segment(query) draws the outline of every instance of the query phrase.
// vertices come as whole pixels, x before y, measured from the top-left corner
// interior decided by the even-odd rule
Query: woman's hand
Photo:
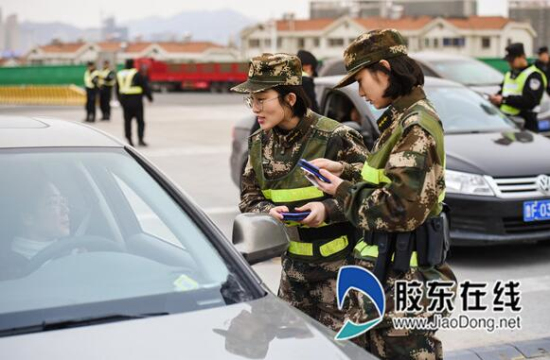
[[[289,212],[289,210],[287,206],[276,206],[269,211],[269,215],[275,218],[276,219],[283,221],[283,217],[282,213]]]
[[[342,175],[344,168],[343,164],[339,162],[323,158],[319,158],[311,161],[309,162],[312,164],[321,169],[325,169],[327,170],[336,176],[340,177]]]
[[[322,181],[318,181],[318,185],[319,189],[326,193],[330,195],[334,195],[335,194],[338,187],[344,180],[343,180],[339,177],[334,175],[330,172],[324,169],[320,169],[320,174],[327,178],[330,182],[331,183],[327,183]]]
[[[311,213],[304,219],[300,223],[310,227],[317,227],[321,225],[326,219],[327,215],[326,209],[323,203],[319,202],[310,202],[301,207],[295,208],[295,210],[300,212],[305,211],[310,211]]]

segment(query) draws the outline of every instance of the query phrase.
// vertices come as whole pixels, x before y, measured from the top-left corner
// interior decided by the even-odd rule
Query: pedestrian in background
[[[542,46],[544,47],[540,47],[537,53],[538,54],[538,58],[535,62],[535,66],[541,70],[546,76],[547,81],[550,80],[550,58],[549,51],[547,46]],[[550,85],[547,85],[546,90],[546,91],[550,96]]]
[[[232,91],[248,94],[244,99],[257,118],[261,128],[249,137],[249,157],[242,177],[240,211],[245,212],[266,213],[279,220],[284,221],[284,212],[311,212],[302,220],[285,223],[291,238],[290,247],[282,257],[282,271],[278,295],[290,304],[333,330],[339,330],[344,320],[344,313],[338,309],[336,298],[336,278],[340,267],[348,263],[351,250],[356,242],[356,231],[343,215],[342,210],[343,205],[330,196],[325,195],[308,181],[297,162],[302,158],[308,160],[319,157],[326,157],[342,164],[342,176],[352,181],[360,180],[360,169],[367,154],[361,135],[354,130],[309,110],[309,100],[302,87],[302,66],[297,56],[286,54],[264,54],[251,60],[247,81],[234,87]]]
[[[311,103],[311,110],[318,113],[319,112],[319,108],[316,96],[315,88],[314,79],[317,75],[318,60],[316,58],[311,52],[304,50],[299,50],[297,55],[300,60],[302,64],[302,86]]]
[[[133,146],[132,133],[132,121],[135,117],[138,127],[138,146],[148,146],[144,140],[145,130],[145,124],[143,102],[143,96],[147,97],[149,102],[153,102],[152,93],[145,78],[141,75],[135,67],[133,59],[128,59],[125,64],[125,68],[117,73],[117,95],[120,103],[123,109],[124,123],[124,128],[125,136],[129,144]]]
[[[489,99],[494,105],[499,106],[501,111],[506,114],[512,116],[519,116],[525,120],[525,128],[535,132],[539,132],[537,115],[542,97],[547,86],[547,79],[545,74],[535,65],[529,65],[522,43],[512,43],[505,48],[506,54],[504,59],[509,63],[510,69],[506,74],[500,90],[497,94],[489,96]]]
[[[99,72],[100,84],[99,90],[100,98],[100,107],[102,112],[102,116],[101,120],[107,121],[110,120],[111,110],[110,102],[111,100],[113,88],[116,82],[116,75],[114,71],[110,68],[110,63],[107,59],[103,63],[103,69]]]
[[[99,83],[99,73],[96,69],[95,62],[87,62],[87,69],[84,75],[84,82],[86,93],[86,103],[85,107],[86,111],[86,115],[85,122],[95,122],[96,114],[96,104],[97,94]]]

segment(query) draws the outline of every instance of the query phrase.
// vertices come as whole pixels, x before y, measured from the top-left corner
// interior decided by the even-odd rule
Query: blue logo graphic
[[[357,324],[349,320],[346,321],[341,329],[337,334],[335,340],[344,340],[354,338],[366,332],[382,321],[385,310],[385,296],[383,287],[374,274],[367,270],[358,266],[342,266],[339,271],[337,281],[337,299],[339,309],[342,309],[344,301],[350,290],[354,289],[361,292],[373,302],[378,312],[378,318],[361,324]]]

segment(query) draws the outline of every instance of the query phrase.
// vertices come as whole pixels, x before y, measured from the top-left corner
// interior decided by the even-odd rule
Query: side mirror
[[[522,130],[526,129],[525,128],[525,121],[522,117],[516,116],[509,116],[510,119]]]
[[[245,213],[237,216],[234,221],[232,238],[232,242],[248,262],[251,265],[277,257],[282,255],[289,245],[289,240],[284,225],[279,221],[268,215],[264,214]]]

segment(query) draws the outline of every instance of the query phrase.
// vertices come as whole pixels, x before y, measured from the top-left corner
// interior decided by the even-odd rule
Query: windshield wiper
[[[150,313],[133,315],[127,314],[112,314],[94,317],[86,317],[78,319],[72,319],[56,321],[45,321],[39,324],[35,324],[33,325],[0,330],[0,337],[30,333],[63,329],[75,327],[86,326],[129,320],[140,319],[151,317],[169,315],[169,312],[159,312],[157,313]]]

